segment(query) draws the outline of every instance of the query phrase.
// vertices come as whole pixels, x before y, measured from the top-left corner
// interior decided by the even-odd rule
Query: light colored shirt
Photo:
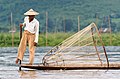
[[[29,21],[29,17],[27,15],[24,19],[23,27],[24,26],[25,26],[24,30],[26,30],[30,32],[31,33],[35,34],[35,38],[34,42],[38,43],[39,30],[39,21],[38,20],[34,18],[30,23]]]

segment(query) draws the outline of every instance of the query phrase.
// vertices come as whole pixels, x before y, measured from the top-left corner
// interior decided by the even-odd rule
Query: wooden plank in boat
[[[22,64],[21,67],[26,68],[34,69],[41,70],[72,70],[85,69],[120,69],[120,64],[110,64],[110,66],[108,67],[104,65],[105,66],[88,66],[90,65],[85,66],[81,65],[83,66],[73,66],[75,67],[69,66],[51,66],[37,65],[28,65]]]

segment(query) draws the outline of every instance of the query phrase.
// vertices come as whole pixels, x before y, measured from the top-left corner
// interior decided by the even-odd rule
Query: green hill
[[[24,14],[23,16],[24,12],[25,12],[31,8],[32,8],[39,12],[40,14],[40,15],[36,17],[40,22],[40,30],[41,32],[45,32],[45,26],[46,20],[45,13],[47,10],[48,14],[48,32],[61,31],[59,32],[64,31],[64,26],[66,27],[66,31],[75,32],[77,31],[77,24],[78,16],[80,16],[80,23],[81,29],[87,25],[92,22],[96,22],[98,25],[98,27],[102,27],[107,28],[109,23],[108,22],[108,17],[110,14],[110,21],[112,29],[115,32],[120,31],[120,25],[119,27],[120,21],[120,0],[0,0],[0,32],[4,31],[8,32],[14,24],[16,27],[18,32],[19,27],[18,26],[19,22],[23,22]],[[12,17],[11,19],[11,15],[12,13]]]

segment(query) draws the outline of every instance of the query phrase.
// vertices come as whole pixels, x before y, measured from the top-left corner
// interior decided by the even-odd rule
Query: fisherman
[[[23,59],[24,54],[26,50],[26,46],[28,41],[29,49],[29,64],[27,65],[32,65],[34,60],[34,58],[35,48],[38,42],[39,30],[39,21],[34,17],[39,14],[39,13],[35,11],[32,9],[31,9],[25,13],[23,14],[27,16],[24,18],[24,23],[21,23],[20,26],[21,27],[25,26],[24,27],[24,32],[19,45],[18,50],[18,55],[16,59],[16,63],[17,65],[20,60],[22,61]]]

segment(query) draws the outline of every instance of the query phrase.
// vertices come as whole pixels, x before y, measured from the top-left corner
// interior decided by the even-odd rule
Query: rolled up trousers
[[[18,59],[23,60],[24,54],[26,50],[27,43],[28,41],[29,51],[29,63],[31,63],[32,64],[34,60],[35,46],[34,47],[35,34],[28,32],[30,31],[25,30],[21,39],[18,49],[18,57],[17,55]]]

